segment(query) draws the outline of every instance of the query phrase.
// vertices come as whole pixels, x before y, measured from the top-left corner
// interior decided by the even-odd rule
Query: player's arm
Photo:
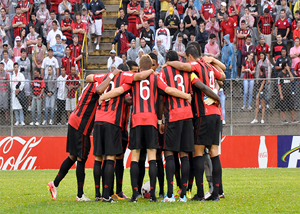
[[[139,73],[136,73],[134,76],[133,81],[140,81],[145,79],[154,72],[152,69],[150,69]]]
[[[211,64],[217,68],[216,66],[217,66],[221,69],[220,72],[223,71],[227,70],[226,69],[225,63],[224,65],[221,61],[220,61],[213,57],[204,56],[203,58],[205,61],[206,62]]]
[[[177,61],[169,61],[164,65],[168,65],[175,68],[175,69],[184,71],[191,72],[192,70],[192,66],[188,63],[184,63]]]
[[[219,103],[220,103],[220,97],[212,90],[207,86],[204,84],[199,80],[198,81],[194,83],[194,86],[201,90],[203,92],[208,96],[213,99]]]
[[[171,96],[180,98],[188,100],[188,101],[190,104],[192,99],[191,94],[188,94],[181,91],[175,88],[171,87],[167,87],[164,91],[166,93]]]
[[[101,95],[100,98],[101,103],[102,101],[117,97],[118,96],[122,95],[125,91],[123,87],[121,86],[119,87],[118,87],[106,93]]]
[[[162,123],[162,117],[164,110],[164,97],[161,95],[159,95],[158,100],[158,112],[157,116],[158,118],[158,122],[159,130],[160,134],[163,134],[164,132],[164,125]]]
[[[116,75],[120,72],[122,72],[122,70],[116,69],[97,87],[96,91],[99,95],[103,94],[103,93],[109,85],[110,82],[114,77]]]
[[[94,82],[94,74],[91,74],[86,77],[86,82],[91,82],[89,83]]]

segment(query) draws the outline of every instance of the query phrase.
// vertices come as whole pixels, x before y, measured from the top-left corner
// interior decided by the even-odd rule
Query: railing
[[[284,79],[281,87],[283,92],[284,102],[281,100],[278,89],[278,79],[274,78],[267,82],[262,94],[257,92],[260,85],[260,80],[246,81],[242,80],[226,80],[224,83],[224,90],[219,92],[223,109],[223,116],[226,122],[223,126],[223,135],[257,135],[262,134],[266,135],[270,134],[293,135],[299,134],[299,123],[292,121],[291,114],[295,114],[293,120],[300,120],[300,78],[295,78],[293,82],[288,83],[289,79]],[[6,84],[9,89],[6,93],[0,90],[0,127],[2,136],[28,136],[66,136],[67,132],[67,128],[66,124],[68,120],[63,102],[59,101],[57,97],[57,91],[54,95],[54,98],[45,98],[48,96],[45,92],[41,101],[37,101],[37,98],[33,96],[32,86],[32,81],[26,81],[24,88],[25,95],[22,99],[24,105],[21,108],[24,114],[24,126],[16,125],[16,113],[12,107],[15,107],[12,93],[14,93],[13,86],[13,81],[6,81],[1,80],[0,87]],[[40,105],[40,116],[39,121],[36,121],[38,112],[32,114],[32,107]],[[285,116],[288,123],[283,123],[281,112],[282,107],[286,109]],[[247,94],[245,107],[243,109],[244,101],[244,92],[247,85],[248,87],[248,92],[253,92]],[[265,106],[264,123],[261,123],[262,117],[262,112]],[[257,122],[251,123],[255,119],[256,107],[258,107],[257,116]],[[63,82],[53,81],[48,83],[54,83],[58,86]],[[29,124],[34,121],[41,124],[38,126]],[[260,99],[258,105],[256,105],[257,95]],[[46,117],[48,123],[41,125]],[[285,84],[290,84],[288,92]],[[52,125],[49,125],[50,119],[52,117]],[[28,103],[31,107],[30,111],[28,111]],[[78,98],[81,92],[78,89]],[[250,103],[249,98],[253,98]],[[45,111],[48,110],[48,115]]]

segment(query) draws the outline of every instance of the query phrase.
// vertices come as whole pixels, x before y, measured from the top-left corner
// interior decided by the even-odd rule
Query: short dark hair
[[[251,35],[248,34],[246,38],[247,39],[248,38],[252,38]]]
[[[177,37],[182,37],[183,39],[183,34],[182,33],[178,33]]]
[[[264,13],[269,13],[271,11],[267,8],[265,8],[264,11]]]
[[[66,67],[62,66],[61,69],[65,69],[66,71]]]
[[[286,12],[285,9],[281,9],[280,12],[284,11],[283,12],[285,13]]]
[[[135,61],[131,60],[129,60],[128,62],[127,60],[127,65],[128,65],[130,70],[133,70],[131,69],[135,66],[136,67],[138,67],[138,65]]]
[[[33,24],[29,24],[28,30],[30,27],[34,28],[34,25]]]
[[[8,55],[8,51],[7,50],[3,50],[2,54],[7,53]]]
[[[121,7],[120,6],[119,11],[123,10],[123,11],[125,10]]]
[[[36,67],[34,70],[35,71],[39,73],[40,74],[41,73],[41,69]]]
[[[185,52],[186,54],[186,56],[192,55],[194,58],[199,58],[199,53],[197,49],[195,48],[197,47],[192,46],[188,46]]]
[[[53,20],[52,23],[55,23],[57,26],[58,24],[57,20]]]
[[[167,52],[166,57],[166,61],[178,61],[178,55],[176,51],[171,50]]]
[[[281,66],[283,70],[287,65],[285,61],[284,61],[283,61]]]
[[[242,20],[241,23],[246,24],[246,21],[244,20]]]
[[[43,37],[39,34],[37,38],[42,38],[43,40]]]
[[[148,54],[150,55],[149,56],[153,59],[151,60],[156,60],[157,64],[158,62],[157,55],[152,52]]]
[[[65,49],[70,49],[70,48],[69,44],[68,47],[67,45]]]
[[[36,16],[36,12],[33,12],[30,14]]]
[[[6,9],[5,8],[1,8],[2,11],[3,9],[6,13]]]
[[[0,66],[2,64],[4,67],[4,63],[2,62],[0,62]]]
[[[175,5],[174,1],[172,0],[168,2],[171,3],[173,5]]]
[[[282,52],[283,50],[287,51],[287,48],[286,47],[282,47],[281,50]]]
[[[56,37],[57,38],[61,38],[60,34],[56,34],[55,38]]]
[[[195,41],[191,42],[188,44],[188,48],[190,46],[195,47],[198,51],[199,56],[201,56],[202,52],[202,51],[201,47],[199,43]]]
[[[3,47],[8,47],[8,44],[4,43],[6,44],[3,44]]]
[[[122,63],[123,64],[121,64],[116,68],[123,71],[129,71],[129,66]]]
[[[81,15],[82,14],[78,11],[79,12],[76,12],[75,16],[79,15],[80,17]]]
[[[209,38],[211,39],[216,38],[216,35],[214,34],[210,34]]]
[[[14,64],[15,67],[15,65],[19,65],[16,61]]]
[[[299,36],[298,38],[297,36],[294,40],[300,40]]]
[[[67,8],[64,12],[65,14],[66,12],[70,14],[70,12]]]
[[[300,12],[298,9],[295,13],[295,14],[299,14]]]
[[[23,48],[21,49],[21,53],[26,52],[26,50],[27,49]]]

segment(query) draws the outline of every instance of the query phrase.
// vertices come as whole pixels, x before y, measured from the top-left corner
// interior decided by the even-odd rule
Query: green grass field
[[[223,180],[224,190],[226,198],[222,199],[218,202],[194,202],[188,201],[188,203],[151,203],[145,199],[139,199],[138,203],[134,204],[123,201],[113,204],[108,204],[100,202],[76,202],[76,183],[75,170],[70,170],[69,173],[61,183],[59,187],[57,201],[53,201],[47,188],[47,183],[53,180],[58,170],[15,171],[0,171],[0,213],[103,213],[197,213],[271,213],[300,213],[300,207],[299,189],[300,183],[300,169],[277,169],[223,169]],[[86,170],[85,194],[92,199],[94,198],[93,174],[91,169]],[[130,196],[131,194],[129,171],[125,169],[123,190],[126,195]],[[149,179],[146,171],[145,182]],[[207,192],[207,183],[205,183],[206,190]],[[194,187],[193,194],[196,190],[196,187]]]

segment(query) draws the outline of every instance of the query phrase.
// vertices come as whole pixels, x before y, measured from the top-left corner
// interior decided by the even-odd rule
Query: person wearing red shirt
[[[293,40],[296,40],[294,39],[298,37],[299,39],[300,37],[300,19],[298,19],[297,22],[297,28],[294,30],[293,35]]]
[[[262,34],[260,37],[260,44],[257,45],[255,49],[255,63],[257,64],[260,59],[260,54],[261,52],[265,52],[270,62],[270,49],[269,45],[265,43],[265,38]]]
[[[236,0],[232,0],[232,5],[228,7],[228,12],[230,17],[232,17],[235,21],[237,24],[238,20],[238,19],[240,12],[241,9],[239,5],[238,7],[236,4]]]
[[[12,22],[12,26],[14,29],[14,33],[13,37],[15,38],[20,35],[20,31],[23,27],[24,29],[26,25],[26,19],[22,14],[22,13],[21,9],[19,5],[17,5],[16,8],[16,16],[14,16]]]
[[[21,11],[23,15],[26,19],[26,23],[30,22],[29,21],[29,13],[30,7],[31,9],[30,2],[27,0],[22,0],[18,3],[19,7],[20,5]]]
[[[297,27],[297,21],[299,20],[300,16],[300,12],[298,9],[295,13],[295,18],[291,25],[291,30],[292,34]]]
[[[64,15],[65,13],[65,19],[61,20],[61,29],[64,36],[66,36],[67,40],[66,44],[71,45],[72,43],[72,29],[73,31],[72,27],[73,21],[74,20],[70,19],[70,12],[69,10],[65,10]]]
[[[192,200],[196,201],[209,200],[218,201],[219,188],[221,184],[221,177],[222,169],[219,157],[219,148],[221,132],[221,121],[219,104],[212,100],[212,102],[208,102],[207,96],[200,90],[195,90],[194,93],[195,106],[194,117],[195,124],[194,128],[195,148],[194,157],[195,177],[198,190],[197,193]],[[202,82],[213,90],[215,90],[215,80],[224,81],[226,77],[224,73],[220,71],[200,58],[198,50],[194,46],[190,46],[186,49],[187,63],[175,62],[167,62],[166,65],[169,65],[179,70],[183,70],[189,72],[194,71],[200,80]],[[206,146],[210,148],[210,154],[213,167],[212,175],[213,177],[213,192],[210,197],[204,200],[203,182],[204,164],[203,153]],[[209,58],[218,64],[222,65],[222,70],[226,68],[224,65],[214,58]]]
[[[80,64],[82,57],[82,47],[78,42],[78,36],[79,35],[75,34],[71,37],[73,37],[73,44],[70,45],[71,55],[74,59],[74,61],[77,66],[75,66],[78,70],[76,71],[78,74],[81,73],[81,62]]]
[[[83,40],[85,32],[86,32],[85,29],[86,28],[84,23],[81,20],[81,16],[80,12],[76,12],[76,22],[73,22],[72,24],[73,34],[77,34],[78,36],[78,43],[82,45]]]
[[[282,41],[286,46],[287,44],[287,38],[290,31],[290,25],[286,17],[286,14],[285,9],[282,9],[280,12],[280,19],[277,20],[275,24],[275,33],[276,35],[280,34],[282,37],[283,38]]]
[[[211,3],[210,0],[205,0],[205,2],[201,7],[201,16],[200,14],[201,18],[205,21],[205,23],[209,22],[209,19],[211,14],[215,14],[215,8],[214,4]]]
[[[115,37],[112,43],[112,50],[114,50],[115,45],[118,41],[118,55],[121,55],[123,53],[127,53],[128,48],[129,50],[129,45],[133,38],[134,40],[135,38],[135,36],[129,31],[125,29],[125,27],[124,23],[121,24],[121,28],[120,30]]]
[[[155,28],[154,23],[155,15],[155,11],[154,9],[150,4],[149,0],[145,0],[144,16],[148,22],[150,26],[150,28],[153,32],[155,36]]]
[[[272,17],[269,13],[270,11],[267,7],[264,11],[264,15],[260,16],[258,23],[257,22],[258,27],[258,31],[259,35],[263,35],[265,37],[265,41],[268,45],[270,48],[272,40],[271,39],[272,35],[271,35],[274,29],[274,22]]]
[[[75,59],[69,54],[71,54],[71,50],[69,46],[68,45],[65,49],[65,55],[61,60],[61,67],[64,67],[66,71],[67,76],[68,75],[71,74],[71,67],[75,66]]]
[[[224,44],[223,39],[223,37],[228,34],[230,35],[230,42],[234,44],[235,44],[236,40],[236,23],[233,18],[227,16],[229,15],[225,14],[224,14],[223,18],[225,19],[220,23],[221,31],[221,46],[225,45]]]
[[[128,26],[127,30],[132,33],[137,37],[139,36],[136,27],[136,21],[139,15],[138,7],[139,5],[136,0],[131,0],[131,1],[127,6],[128,22]]]
[[[237,58],[237,71],[239,78],[241,75],[242,57],[242,46],[245,44],[247,36],[251,33],[250,32],[247,28],[246,30],[246,21],[244,20],[242,20],[241,24],[240,29],[237,30],[237,45],[236,43],[237,50],[237,54],[236,52]]]
[[[53,10],[55,11],[55,14],[58,14],[59,10],[58,12],[58,5],[63,1],[61,0],[50,0],[51,8],[50,6],[50,11]]]

